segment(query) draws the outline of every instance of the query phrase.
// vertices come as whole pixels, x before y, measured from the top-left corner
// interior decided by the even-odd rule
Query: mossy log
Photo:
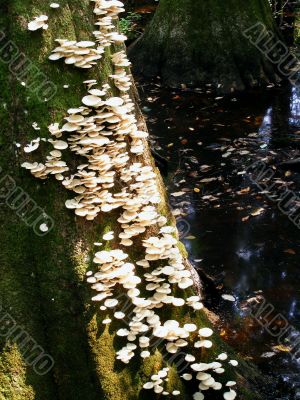
[[[142,390],[142,384],[163,365],[163,356],[159,348],[145,362],[138,358],[128,365],[122,364],[115,359],[120,340],[116,336],[116,331],[123,321],[106,326],[100,322],[107,314],[91,303],[92,292],[86,282],[85,274],[91,267],[95,249],[94,242],[100,241],[103,233],[109,230],[115,230],[117,215],[101,216],[91,223],[74,216],[73,212],[64,208],[68,193],[52,180],[38,181],[20,167],[25,158],[22,149],[24,145],[37,136],[48,137],[48,124],[62,119],[67,109],[81,104],[81,99],[85,92],[82,82],[86,79],[95,78],[105,82],[111,70],[110,50],[107,50],[99,68],[84,72],[61,63],[51,63],[47,58],[56,45],[55,38],[66,38],[72,40],[91,40],[93,27],[93,15],[90,0],[60,0],[60,10],[50,9],[47,0],[11,0],[0,5],[0,27],[2,31],[0,46],[0,98],[1,133],[0,142],[0,198],[1,202],[0,215],[1,248],[0,255],[0,291],[2,306],[0,317],[0,400],[131,400],[153,398],[153,394]],[[10,322],[54,359],[54,366],[46,375],[29,363],[22,344],[11,336],[4,324],[10,315]],[[29,196],[54,221],[53,228],[44,235],[37,235],[38,227],[29,223],[26,212],[31,212],[26,208],[19,208],[14,187],[20,188],[21,193]],[[246,380],[254,382],[259,376],[256,369],[241,363],[242,375],[229,369],[228,376],[243,383],[239,389],[243,400],[256,398],[247,385]],[[196,320],[199,326],[207,326],[209,322],[204,312],[188,312],[184,307],[176,310],[166,310],[166,319],[173,318],[182,323]],[[171,376],[168,384],[170,391],[181,388],[181,399],[191,399],[191,385],[182,384],[175,366],[170,362]],[[49,15],[49,30],[32,32],[27,31],[27,23],[34,17],[43,14]],[[24,55],[32,68],[21,67],[19,62],[12,62],[14,53]],[[222,341],[214,334],[214,355],[226,348]],[[162,212],[172,219],[165,199],[160,206]],[[143,157],[149,165],[153,162],[148,148]],[[42,146],[34,157],[40,158],[42,153],[47,153]],[[164,187],[156,171],[164,200]],[[137,243],[132,251],[138,254],[141,246]],[[42,85],[44,78],[53,84]],[[41,129],[37,131],[32,127],[33,122]],[[207,358],[207,354],[203,353],[203,361]],[[51,96],[54,86],[56,95]],[[142,121],[137,107],[138,119]],[[37,70],[44,75],[36,75]]]
[[[146,29],[145,33],[132,45],[129,54],[134,64],[136,72],[149,76],[161,76],[165,84],[172,86],[179,86],[183,84],[194,86],[205,83],[210,83],[216,86],[221,92],[229,92],[233,89],[238,90],[278,81],[278,73],[275,65],[244,36],[243,32],[258,23],[264,24],[266,30],[274,35],[274,44],[279,37],[279,33],[273,18],[268,0],[252,0],[248,1],[238,0],[203,0],[198,2],[191,0],[161,0],[153,19]]]

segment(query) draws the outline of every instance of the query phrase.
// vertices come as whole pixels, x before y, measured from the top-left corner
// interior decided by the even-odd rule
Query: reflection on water
[[[153,145],[158,152],[169,160],[169,170],[166,182],[170,193],[183,191],[186,195],[171,198],[172,208],[178,211],[190,227],[187,237],[183,241],[189,251],[192,260],[203,260],[195,263],[200,271],[211,278],[221,293],[231,294],[237,299],[233,304],[207,292],[207,304],[221,314],[220,333],[226,340],[246,356],[251,358],[273,373],[283,376],[290,374],[288,380],[292,386],[298,384],[292,376],[298,376],[300,371],[282,348],[276,349],[276,340],[251,318],[247,309],[248,300],[260,296],[273,305],[276,311],[286,317],[295,328],[300,329],[300,252],[299,231],[286,216],[253,185],[245,173],[238,174],[248,162],[258,155],[262,158],[296,156],[298,149],[297,140],[300,136],[300,94],[295,88],[286,87],[281,89],[241,95],[236,99],[216,99],[204,89],[198,93],[172,91],[161,88],[158,83],[140,83],[144,111],[147,115],[150,132],[157,137]],[[287,184],[299,193],[299,173],[291,173],[288,177],[296,181]],[[264,209],[253,218],[250,214],[256,207]],[[264,353],[269,354],[275,353],[274,357],[261,357]],[[204,179],[210,179],[211,183],[200,183]],[[280,399],[297,397],[286,397],[282,395]]]
[[[270,140],[271,140],[272,130],[272,116],[273,110],[271,106],[267,111],[263,119],[261,126],[260,126],[258,131],[265,143],[269,144]]]
[[[299,88],[295,88],[295,86],[292,90],[290,106],[290,111],[289,124],[295,127],[299,128],[300,126],[300,93]]]

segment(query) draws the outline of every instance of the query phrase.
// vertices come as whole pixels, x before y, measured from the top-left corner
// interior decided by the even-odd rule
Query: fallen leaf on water
[[[234,296],[226,294],[223,294],[221,297],[225,300],[233,302],[236,300]]]
[[[172,210],[172,213],[174,217],[179,216],[186,216],[185,212],[184,214],[180,209],[174,209],[176,210]]]
[[[242,222],[244,222],[248,221],[250,217],[248,216],[242,218]]]
[[[201,180],[200,179],[200,183],[209,183],[218,179],[214,177],[215,178],[205,178]]]
[[[196,239],[196,237],[191,235],[184,238],[184,239],[188,240],[192,240]]]
[[[201,172],[204,172],[212,168],[210,165],[207,165],[203,164],[205,165],[201,165],[199,169],[200,169]]]
[[[183,195],[187,193],[181,191],[179,192],[175,192],[171,193],[171,196],[178,197],[182,196]]]
[[[264,358],[269,358],[273,357],[276,353],[274,352],[266,352],[262,354],[261,357]]]
[[[238,192],[236,193],[240,194],[249,193],[251,189],[252,188],[249,187],[242,189]]]
[[[194,188],[194,192],[199,193],[200,191],[200,189],[196,187]]]
[[[257,216],[261,214],[264,210],[264,208],[259,208],[255,210],[251,213],[251,216]]]
[[[291,255],[295,255],[297,253],[292,249],[288,249],[284,250],[284,253],[291,254]]]
[[[277,345],[272,347],[273,350],[277,350],[283,352],[290,352],[291,350],[291,348],[287,346],[283,345]]]

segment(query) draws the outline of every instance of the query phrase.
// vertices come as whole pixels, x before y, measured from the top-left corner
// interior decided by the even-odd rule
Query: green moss
[[[10,400],[8,399],[18,400],[22,399],[26,396],[27,399],[31,400],[35,399],[35,395],[34,390],[32,386],[27,384],[24,378],[26,375],[26,367],[18,350],[17,346],[13,345],[9,345],[11,346],[6,346],[2,353],[2,356],[0,362],[0,399],[3,400]]]

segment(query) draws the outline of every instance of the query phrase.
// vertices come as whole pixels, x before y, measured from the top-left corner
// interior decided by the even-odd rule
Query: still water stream
[[[272,399],[300,399],[300,358],[293,356],[300,346],[293,350],[293,343],[285,340],[280,341],[251,315],[251,305],[264,301],[271,304],[274,309],[269,321],[275,316],[275,326],[279,329],[286,322],[277,315],[281,314],[293,328],[293,335],[297,338],[300,331],[300,229],[278,207],[278,193],[275,189],[287,187],[294,195],[294,206],[300,206],[300,163],[290,167],[280,163],[300,157],[300,91],[288,85],[225,98],[212,94],[209,85],[196,91],[164,89],[157,80],[150,82],[140,81],[138,85],[144,112],[152,138],[152,147],[157,154],[167,160],[162,166],[173,212],[176,216],[182,239],[189,252],[191,260],[203,278],[205,285],[207,306],[221,316],[218,325],[221,336],[227,341],[246,359],[254,361],[265,373],[272,374],[282,382],[284,386],[274,384]],[[274,175],[268,184],[275,183],[269,190],[261,190],[252,180],[248,167],[259,159]],[[223,298],[224,294],[230,295],[230,301]]]

